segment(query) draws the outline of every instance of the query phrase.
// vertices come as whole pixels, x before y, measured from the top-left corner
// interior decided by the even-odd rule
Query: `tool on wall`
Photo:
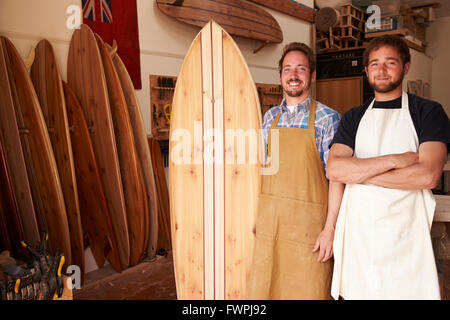
[[[176,77],[155,75],[150,75],[150,96],[152,108],[151,117],[152,136],[158,140],[168,140],[170,124],[170,119],[172,100],[176,82]]]

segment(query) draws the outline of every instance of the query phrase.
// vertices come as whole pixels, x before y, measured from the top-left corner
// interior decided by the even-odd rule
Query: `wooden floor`
[[[73,290],[73,300],[176,300],[176,292],[175,279],[173,269],[173,261],[171,250],[166,257],[158,256],[154,261],[141,263],[120,273],[115,272],[109,265],[97,270],[91,272],[87,274],[81,289],[77,290]],[[450,276],[444,277],[440,273],[441,298],[444,300],[450,300]],[[439,265],[446,275],[450,275],[450,261]]]
[[[170,251],[167,257],[162,256],[158,256],[154,261],[141,263],[120,273],[113,270],[109,265],[97,270],[88,273],[81,288],[77,290],[73,290],[73,300],[176,300],[176,290],[173,266],[172,252]]]

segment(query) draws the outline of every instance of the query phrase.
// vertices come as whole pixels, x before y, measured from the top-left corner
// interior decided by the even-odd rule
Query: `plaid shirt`
[[[315,136],[316,144],[320,158],[326,171],[326,166],[328,158],[329,147],[334,135],[337,130],[340,119],[340,114],[316,100],[315,127]],[[263,133],[266,151],[267,155],[267,141],[269,130],[280,109],[281,109],[281,113],[277,127],[285,127],[308,128],[309,112],[311,100],[311,95],[306,100],[296,106],[296,110],[292,112],[287,108],[285,98],[280,105],[272,108],[265,113],[263,121]]]

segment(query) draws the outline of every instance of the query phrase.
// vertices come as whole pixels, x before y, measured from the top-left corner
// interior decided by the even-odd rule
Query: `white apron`
[[[345,189],[337,222],[333,246],[335,259],[332,283],[332,297],[338,299],[340,295],[345,299],[440,299],[438,279],[430,233],[435,207],[435,200],[430,190],[401,190],[385,188],[369,184],[347,184]],[[388,154],[396,154],[410,151],[418,152],[418,138],[409,111],[407,94],[403,92],[401,109],[373,109],[373,101],[362,118],[357,131],[355,145],[355,156],[359,158],[375,157]]]

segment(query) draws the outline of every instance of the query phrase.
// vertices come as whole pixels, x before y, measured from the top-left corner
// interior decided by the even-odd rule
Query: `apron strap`
[[[308,125],[308,129],[310,129],[314,130],[315,119],[316,107],[316,101],[312,99],[310,105]],[[281,107],[280,110],[277,114],[271,125],[270,129],[273,129],[278,125],[279,119],[281,115]]]

